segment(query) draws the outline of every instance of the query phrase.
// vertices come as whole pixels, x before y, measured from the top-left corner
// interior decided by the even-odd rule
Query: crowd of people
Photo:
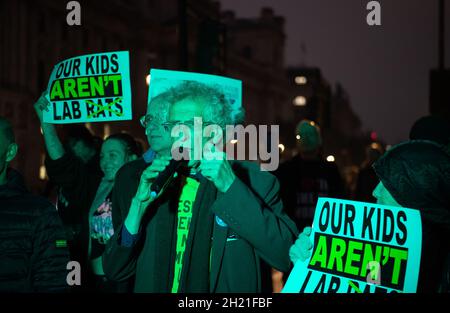
[[[258,164],[245,161],[229,161],[223,153],[221,158],[194,160],[196,145],[186,141],[191,159],[179,167],[171,182],[155,196],[149,187],[170,162],[173,144],[178,138],[171,136],[171,130],[178,125],[193,127],[194,117],[202,117],[205,125],[215,124],[222,127],[238,123],[227,100],[219,89],[201,83],[189,82],[170,89],[153,98],[140,122],[145,131],[150,149],[144,152],[133,137],[125,133],[112,134],[104,140],[94,137],[84,127],[72,126],[63,144],[54,125],[43,122],[43,112],[51,105],[44,94],[33,104],[40,123],[47,153],[45,163],[49,179],[46,197],[54,190],[57,196],[55,206],[45,197],[32,195],[25,187],[20,173],[8,166],[20,150],[15,141],[13,125],[0,116],[0,291],[27,292],[176,292],[271,292],[280,288],[297,260],[306,260],[311,252],[310,229],[318,197],[346,198],[345,186],[336,164],[323,160],[320,127],[312,121],[302,120],[296,130],[299,153],[273,173],[261,171]],[[416,209],[421,211],[423,230],[423,245],[418,292],[448,292],[450,212],[450,133],[448,123],[435,117],[428,117],[418,121],[411,130],[411,139],[384,152],[381,146],[373,145],[367,148],[367,159],[361,169],[357,185],[356,200]],[[67,263],[76,260],[81,266],[81,285],[69,286],[67,282]],[[225,142],[218,132],[213,138],[214,142]]]

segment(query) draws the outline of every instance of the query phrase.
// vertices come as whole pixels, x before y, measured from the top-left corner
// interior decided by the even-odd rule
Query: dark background
[[[280,141],[283,145],[282,160],[295,154],[295,125],[303,118],[309,118],[320,125],[324,139],[324,156],[333,155],[347,182],[352,185],[356,169],[364,159],[364,147],[375,141],[385,145],[391,145],[407,139],[412,122],[430,112],[430,70],[438,67],[439,0],[381,0],[381,26],[367,26],[366,0],[223,0],[219,2],[208,0],[90,0],[81,1],[81,26],[68,26],[66,5],[69,1],[57,0],[0,0],[0,114],[13,122],[21,151],[13,165],[25,174],[28,185],[34,190],[41,191],[46,182],[43,141],[32,105],[46,87],[53,66],[63,59],[79,55],[109,51],[128,50],[130,55],[133,102],[133,121],[86,124],[93,134],[103,138],[115,132],[124,131],[131,133],[147,148],[143,129],[139,125],[138,118],[146,112],[147,92],[146,76],[151,68],[186,70],[230,76],[243,80],[243,100],[247,115],[246,123],[280,125]],[[433,109],[436,113],[448,112],[449,102],[441,101]],[[444,55],[448,66],[450,45],[447,39]],[[296,77],[304,77],[308,82],[303,85],[295,84]],[[450,17],[450,3],[446,5],[443,16]],[[300,107],[295,99],[300,96],[306,103]],[[448,22],[444,27],[446,35],[450,33]]]

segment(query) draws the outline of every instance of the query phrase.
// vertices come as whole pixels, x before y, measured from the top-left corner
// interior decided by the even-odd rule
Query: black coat
[[[7,184],[0,186],[0,291],[13,292],[49,292],[62,291],[67,288],[66,277],[68,273],[66,269],[69,259],[67,247],[64,247],[65,236],[61,221],[54,206],[45,199],[31,194],[25,189],[21,176],[15,171],[10,169],[8,173],[8,180]]]
[[[290,270],[289,249],[298,233],[295,225],[283,211],[283,207],[279,195],[279,187],[277,179],[267,172],[261,172],[257,164],[246,162],[232,162],[232,168],[237,177],[226,193],[216,193],[214,185],[207,181],[201,180],[194,207],[200,210],[204,207],[223,220],[227,226],[219,226],[216,220],[213,227],[210,259],[209,292],[262,292],[261,260],[280,271],[286,272]],[[103,258],[104,272],[112,280],[121,280],[136,275],[134,292],[165,292],[158,281],[158,275],[155,271],[161,262],[161,250],[157,249],[158,239],[165,238],[173,231],[168,229],[166,235],[157,232],[163,213],[170,207],[166,201],[157,207],[151,206],[147,209],[154,213],[143,227],[144,232],[136,245],[130,248],[120,245],[120,230],[127,215],[132,198],[136,192],[141,174],[147,165],[140,160],[127,164],[118,172],[113,193],[113,218],[116,232],[109,242]],[[205,200],[208,194],[216,194],[211,203]],[[174,197],[175,193],[170,193],[169,198]],[[236,240],[230,240],[233,236]],[[190,236],[194,231],[190,231]]]
[[[88,263],[89,229],[89,211],[101,181],[103,174],[84,164],[70,152],[66,152],[60,159],[53,160],[49,157],[46,158],[45,163],[49,179],[64,190],[64,194],[70,204],[70,209],[77,212],[65,212],[62,214],[80,215],[82,220],[80,238],[83,255],[81,260],[83,265]]]

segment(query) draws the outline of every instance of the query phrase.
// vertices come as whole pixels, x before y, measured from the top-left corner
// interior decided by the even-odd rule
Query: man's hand
[[[135,198],[141,202],[147,202],[153,200],[151,196],[150,187],[154,180],[159,174],[161,172],[165,169],[171,160],[171,156],[165,156],[158,158],[154,159],[151,165],[143,171]]]
[[[211,157],[211,155],[205,156],[201,161],[199,168],[200,173],[209,180],[214,183],[214,184],[218,190],[224,193],[228,190],[236,178],[230,164],[226,158],[226,154],[222,152],[219,159],[215,159],[207,160],[208,156]]]
[[[34,110],[35,108],[36,113],[41,124],[42,126],[43,122],[43,112],[44,110],[48,112],[49,110],[50,102],[46,99],[45,94],[46,96],[46,92],[43,92],[37,101],[34,105]]]
[[[139,230],[140,223],[142,218],[145,213],[148,206],[156,197],[152,197],[150,189],[151,185],[154,180],[159,174],[162,171],[166,168],[170,161],[170,156],[165,156],[154,159],[152,163],[149,167],[145,169],[141,176],[139,185],[135,196],[132,200],[131,206],[128,214],[125,220],[125,226],[131,234],[137,234]]]
[[[294,263],[295,264],[298,260],[302,261],[302,262],[307,260],[311,255],[311,251],[313,246],[310,237],[309,237],[311,233],[311,227],[305,227],[303,231],[299,236],[295,243],[291,247],[289,253],[290,258],[293,264]]]

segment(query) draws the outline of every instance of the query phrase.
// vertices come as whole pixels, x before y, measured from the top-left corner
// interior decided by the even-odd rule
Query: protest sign
[[[48,123],[59,124],[126,120],[132,120],[131,91],[129,68],[129,56],[128,51],[120,51],[79,56],[62,61],[55,66],[52,72],[47,89],[47,98],[51,104],[48,112],[44,111],[44,122]]]
[[[226,77],[215,75],[196,73],[167,70],[155,69],[151,69],[150,74],[150,80],[148,98],[148,102],[150,105],[152,99],[162,93],[169,90],[171,88],[175,87],[185,81],[193,81],[205,84],[211,87],[216,88],[222,92],[227,100],[229,101],[233,108],[234,113],[237,114],[242,104],[242,81]]]
[[[409,293],[416,292],[419,273],[422,237],[422,230],[420,214],[418,210],[368,203],[328,198],[318,198],[313,224],[313,228],[310,238],[313,244],[311,258],[303,262],[297,261],[283,290],[284,293],[347,293],[402,292]]]

